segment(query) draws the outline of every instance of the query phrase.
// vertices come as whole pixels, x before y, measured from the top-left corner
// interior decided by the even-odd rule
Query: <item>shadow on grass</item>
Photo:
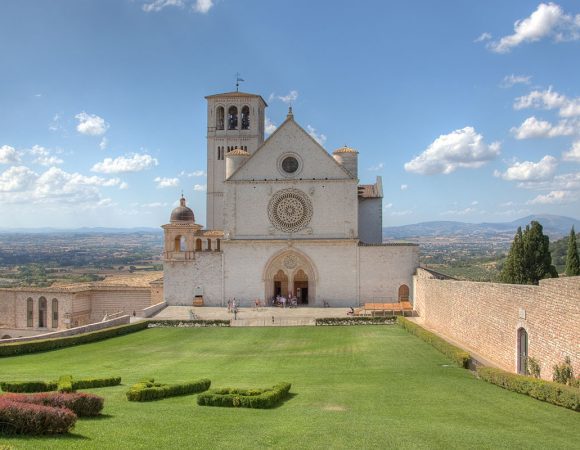
[[[289,393],[287,396],[274,406],[271,408],[267,408],[272,410],[277,409],[281,407],[287,402],[291,400],[299,394],[295,393]]]
[[[101,414],[97,416],[87,417],[85,417],[79,418],[83,421],[97,421],[110,419],[115,417],[115,416],[108,414]]]
[[[14,444],[20,441],[42,440],[43,441],[52,441],[56,440],[61,441],[90,441],[91,439],[85,436],[79,434],[71,433],[64,434],[56,434],[34,435],[14,434],[10,435],[6,435],[0,434],[0,435],[6,442],[10,444]]]

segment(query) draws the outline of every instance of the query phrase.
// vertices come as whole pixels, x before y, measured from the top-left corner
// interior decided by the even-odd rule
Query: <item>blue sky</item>
[[[272,129],[284,120],[289,102],[293,105],[296,121],[313,134],[329,152],[345,144],[359,150],[359,174],[362,184],[383,176],[385,226],[432,220],[506,221],[537,212],[580,217],[580,5],[576,0],[544,4],[537,1],[412,1],[136,0],[8,0],[0,2],[0,227],[158,226],[167,222],[170,211],[183,190],[200,223],[205,223],[206,95],[234,90],[236,72],[241,72],[243,91],[261,94],[268,102],[267,116]]]

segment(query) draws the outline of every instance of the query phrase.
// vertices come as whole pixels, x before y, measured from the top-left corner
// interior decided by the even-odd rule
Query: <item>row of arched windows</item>
[[[224,160],[225,154],[226,153],[236,148],[239,148],[247,152],[249,147],[245,146],[237,146],[239,147],[233,146],[228,146],[226,147],[222,146],[218,146],[217,149],[217,159],[220,160]]]
[[[42,328],[48,328],[48,303],[46,297],[40,297],[38,300],[38,318],[37,327]],[[51,328],[58,328],[59,315],[58,306],[58,299],[53,298],[51,302],[52,312],[51,317]],[[34,301],[30,296],[27,300],[27,327],[34,327]]]
[[[228,108],[227,119],[227,130],[234,130],[238,129],[238,108],[235,106],[231,106]],[[223,106],[218,106],[216,112],[216,130],[223,130],[226,123],[225,110]],[[248,130],[250,127],[250,110],[248,106],[243,106],[241,110],[241,130]]]
[[[212,244],[212,239],[204,239],[198,238],[194,240],[195,244],[195,251],[221,251],[221,241],[219,238],[214,240],[214,244]],[[187,248],[186,238],[183,236],[176,236],[174,242],[174,251],[179,252],[183,252],[188,251]],[[204,246],[204,240],[205,242],[205,249]]]

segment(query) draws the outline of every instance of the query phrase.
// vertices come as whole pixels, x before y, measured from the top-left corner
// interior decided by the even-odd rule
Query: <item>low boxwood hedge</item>
[[[6,400],[16,402],[46,406],[57,408],[66,408],[72,411],[79,417],[91,417],[98,416],[104,407],[104,399],[94,394],[82,393],[69,393],[52,392],[48,393],[26,394],[15,394],[11,393],[0,396],[0,400]]]
[[[230,327],[230,320],[207,320],[197,319],[195,320],[148,320],[149,326],[150,328],[158,327],[181,327],[185,328],[206,327]]]
[[[245,389],[231,388],[213,389],[197,396],[197,403],[202,406],[242,407],[263,409],[272,407],[288,396],[292,384],[285,382],[281,382],[271,388],[263,389]]]
[[[419,325],[401,316],[397,316],[397,323],[403,327],[404,329],[430,344],[435,348],[448,357],[461,367],[468,368],[471,359],[469,353],[451,344],[435,334],[425,329]]]
[[[528,395],[533,398],[567,408],[576,411],[580,411],[580,389],[558,383],[548,381],[527,376],[510,373],[500,369],[482,366],[477,368],[477,373],[480,378],[486,381],[512,391]]]
[[[134,323],[76,335],[50,339],[42,339],[17,343],[12,343],[0,344],[0,357],[13,356],[24,354],[42,352],[98,341],[135,332],[146,329],[149,326],[147,320]]]
[[[67,408],[45,406],[37,404],[28,403],[6,399],[0,396],[0,432],[7,435],[16,434],[38,435],[45,434],[57,434],[66,433],[74,427],[77,419],[77,415]]]
[[[69,392],[82,389],[106,387],[119,385],[121,382],[121,377],[94,378],[74,379],[69,375],[59,377],[59,381],[0,381],[0,387],[4,392],[23,393],[45,392],[58,390],[62,391],[61,387],[69,389],[69,380],[72,389],[64,391]]]
[[[155,383],[154,379],[150,379],[134,384],[126,394],[128,401],[152,401],[174,396],[187,395],[205,391],[210,388],[211,381],[208,379],[202,379],[190,382],[174,384],[169,384]]]
[[[342,317],[320,318],[315,319],[315,326],[340,326],[363,325],[390,325],[396,323],[396,317]]]

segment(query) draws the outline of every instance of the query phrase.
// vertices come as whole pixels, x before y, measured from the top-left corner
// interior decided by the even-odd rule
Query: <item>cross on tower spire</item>
[[[236,92],[239,92],[239,84],[240,82],[244,82],[245,80],[240,77],[240,73],[238,71],[236,74]]]

